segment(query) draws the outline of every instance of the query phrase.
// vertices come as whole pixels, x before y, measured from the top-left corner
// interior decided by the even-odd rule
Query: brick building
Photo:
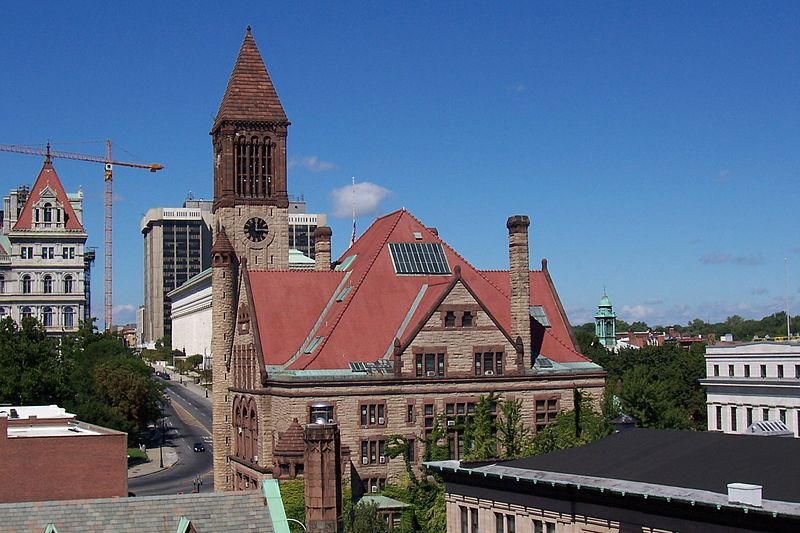
[[[0,502],[4,503],[127,496],[127,434],[117,431],[77,421],[75,416],[56,406],[37,406],[0,407]]]
[[[411,439],[414,463],[419,464],[424,450],[422,442],[438,415],[446,417],[451,455],[456,458],[463,454],[462,422],[472,414],[479,396],[492,392],[522,400],[525,423],[535,430],[548,424],[560,410],[571,408],[575,386],[599,398],[604,384],[604,371],[579,353],[544,259],[541,270],[529,270],[528,216],[513,216],[497,234],[509,236],[509,271],[479,271],[408,211],[399,210],[379,218],[338,260],[331,264],[330,228],[319,226],[315,232],[315,270],[291,272],[288,268],[286,136],[289,123],[249,28],[211,132],[215,156],[214,239],[212,254],[214,384],[213,399],[215,489],[234,490],[256,486],[259,479],[297,475],[304,470],[298,427],[311,421],[335,421],[340,429],[343,454],[348,452],[368,490],[376,490],[403,472],[402,461],[390,461],[385,452],[385,438],[398,433]]]

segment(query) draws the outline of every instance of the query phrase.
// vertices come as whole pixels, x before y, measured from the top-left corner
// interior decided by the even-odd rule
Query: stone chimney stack
[[[510,282],[511,328],[511,335],[517,344],[517,368],[522,369],[524,365],[523,357],[531,357],[530,296],[530,280],[528,230],[530,223],[529,217],[525,215],[516,215],[508,218],[507,225],[509,233]],[[530,359],[526,362],[530,365],[532,361]]]
[[[331,270],[331,241],[332,231],[330,227],[324,226],[316,227],[314,234],[315,246],[315,270],[322,271],[327,271]]]
[[[318,423],[305,425],[304,434],[305,447],[304,462],[305,500],[305,517],[307,532],[312,533],[340,533],[344,531],[342,511],[342,478],[340,432],[336,423]]]

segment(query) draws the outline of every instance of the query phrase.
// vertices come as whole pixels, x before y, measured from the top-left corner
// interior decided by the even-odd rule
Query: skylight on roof
[[[339,271],[346,271],[350,266],[357,256],[357,254],[354,254],[345,258],[341,263],[335,266],[334,270]]]
[[[447,275],[451,273],[444,251],[440,243],[413,242],[414,243],[389,243],[389,249],[396,274]]]
[[[530,316],[536,320],[540,324],[544,327],[550,327],[551,325],[545,311],[543,307],[538,305],[533,305],[529,307],[530,311]]]
[[[303,352],[305,354],[311,354],[317,347],[320,344],[324,337],[320,336],[317,336],[310,342]]]

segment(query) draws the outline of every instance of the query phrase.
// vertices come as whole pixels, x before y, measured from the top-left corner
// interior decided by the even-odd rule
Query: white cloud
[[[621,315],[628,317],[634,321],[643,320],[652,316],[656,312],[653,308],[641,304],[633,306],[623,305]]]
[[[371,215],[377,213],[380,207],[380,202],[390,194],[390,190],[370,182],[360,182],[355,184],[354,188],[350,185],[332,190],[330,194],[332,206],[332,216],[339,218],[348,218],[352,216],[353,202],[355,197],[355,210],[356,216]]]
[[[117,304],[119,305],[114,305],[112,309],[115,314],[118,313],[133,312],[137,310],[136,306],[129,304]]]
[[[334,163],[322,160],[317,156],[309,156],[301,157],[295,156],[290,159],[288,163],[288,169],[301,168],[314,172],[321,172],[330,170],[336,167]]]

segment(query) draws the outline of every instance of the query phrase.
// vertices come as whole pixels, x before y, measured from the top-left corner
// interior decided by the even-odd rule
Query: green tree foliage
[[[388,532],[388,528],[386,519],[379,511],[379,507],[377,503],[367,503],[362,500],[355,505],[349,519],[345,520],[345,533],[384,533]]]
[[[63,358],[58,352],[55,342],[46,336],[45,331],[35,319],[24,317],[19,325],[8,317],[0,322],[0,402],[14,405],[57,404],[63,405],[65,400],[70,397],[69,375],[71,362]]]
[[[611,393],[620,400],[615,412],[623,411],[639,420],[639,425],[643,427],[706,430],[705,394],[698,381],[705,376],[704,345],[695,343],[688,351],[676,345],[656,346],[646,346],[640,349],[625,349],[615,353],[606,351],[594,360],[608,372],[607,381]],[[610,409],[610,405],[606,400],[604,410]]]
[[[300,479],[280,481],[280,489],[281,497],[287,517],[305,523],[304,481]],[[295,523],[289,522],[291,532],[302,532],[303,530],[300,526]]]
[[[535,435],[526,454],[535,455],[552,452],[556,450],[580,446],[600,439],[610,434],[614,430],[603,415],[594,409],[591,398],[585,395],[577,395],[580,399],[579,418],[575,410],[567,411],[558,414],[555,421]]]
[[[473,416],[467,420],[464,440],[468,449],[464,459],[471,460],[483,460],[497,457],[497,431],[495,417],[499,396],[493,392],[488,395],[482,395],[477,402]]]
[[[203,356],[200,354],[196,354],[186,357],[186,361],[190,364],[192,369],[196,369],[203,361]]]
[[[57,404],[74,413],[80,420],[127,432],[133,436],[159,415],[158,401],[160,397],[160,388],[150,377],[150,368],[123,345],[119,337],[110,333],[98,333],[91,323],[83,323],[77,332],[61,337],[60,346],[46,336],[40,325],[33,319],[23,319],[19,327],[10,318],[0,322],[0,363],[4,371],[0,374],[0,401],[6,403],[32,405],[39,404]]]
[[[522,416],[522,403],[520,399],[509,400],[507,399],[500,402],[501,417],[496,421],[497,433],[497,440],[500,445],[501,451],[501,457],[506,458],[515,457],[521,455],[524,450],[530,446],[531,433],[530,428],[523,423]]]

